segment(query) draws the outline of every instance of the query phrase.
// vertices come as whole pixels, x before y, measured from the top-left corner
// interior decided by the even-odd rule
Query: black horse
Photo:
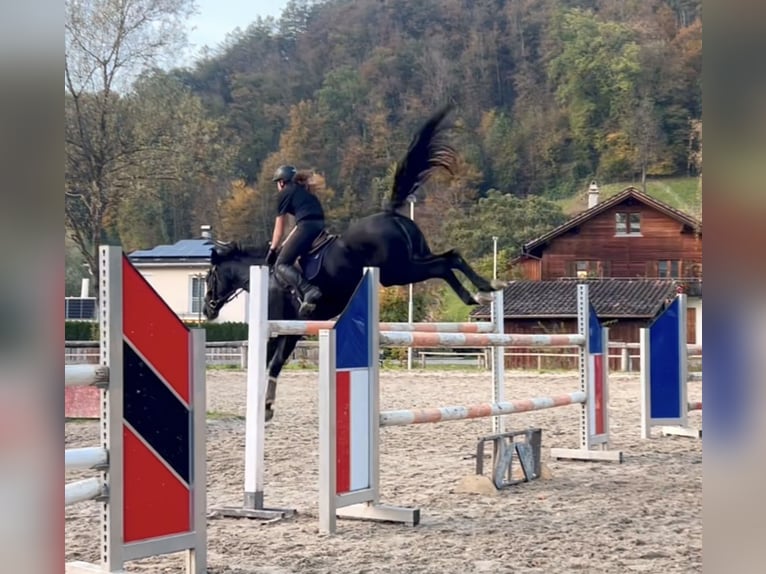
[[[505,287],[505,282],[487,280],[474,271],[455,249],[441,254],[432,253],[422,232],[411,219],[396,211],[406,203],[408,196],[416,191],[438,167],[451,172],[456,156],[454,149],[445,142],[443,121],[449,111],[448,106],[430,118],[415,135],[406,155],[396,171],[387,209],[353,222],[342,236],[324,235],[299,262],[305,276],[320,288],[323,295],[310,315],[300,319],[327,320],[336,317],[344,310],[359,282],[366,266],[379,268],[380,281],[383,286],[406,285],[436,278],[444,279],[467,306],[491,301],[491,292]],[[265,264],[269,244],[256,248],[244,248],[234,243],[216,243],[211,253],[211,267],[206,277],[207,289],[204,305],[204,314],[209,321],[217,317],[221,308],[241,290],[249,290],[249,266]],[[269,339],[267,354],[269,382],[266,400],[266,420],[272,419],[277,378],[301,336],[279,336]],[[297,320],[299,303],[295,295],[270,274],[269,293],[269,320]],[[479,291],[473,296],[460,282],[452,270],[460,270]]]

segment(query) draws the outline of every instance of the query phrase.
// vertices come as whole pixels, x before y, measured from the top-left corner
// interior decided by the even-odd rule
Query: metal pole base
[[[399,523],[411,526],[417,526],[420,522],[420,509],[393,506],[382,504],[363,503],[340,508],[336,509],[336,514],[338,518],[383,522],[388,522]]]
[[[492,482],[497,490],[540,478],[541,474],[541,452],[542,430],[538,428],[529,428],[524,430],[510,431],[480,438],[477,445],[476,458],[476,475],[484,475],[484,451],[485,443],[491,441],[493,445],[493,458]]]
[[[220,507],[213,508],[210,514],[211,518],[221,517],[244,518],[265,520],[272,521],[280,520],[292,517],[297,513],[294,509],[260,509],[240,507]]]
[[[550,449],[551,458],[555,460],[564,459],[590,461],[597,461],[614,462],[623,463],[623,451],[597,450],[578,449],[556,448]]]
[[[661,432],[662,436],[678,436],[682,437],[695,438],[699,439],[702,438],[702,429],[698,429],[689,427],[671,426],[666,427],[661,427]]]
[[[228,517],[257,519],[274,521],[292,517],[296,514],[296,510],[292,509],[272,508],[264,508],[264,497],[263,492],[245,492],[244,503],[242,507],[221,507],[213,508],[209,517]]]

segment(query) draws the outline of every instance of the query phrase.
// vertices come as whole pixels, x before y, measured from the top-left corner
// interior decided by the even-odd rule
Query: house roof
[[[131,261],[139,263],[144,262],[192,262],[209,261],[212,248],[214,244],[212,240],[208,238],[200,238],[198,239],[187,239],[181,240],[172,245],[159,245],[151,249],[145,250],[138,250],[131,252],[128,256]]]
[[[702,233],[702,222],[692,216],[669,205],[631,186],[617,194],[580,213],[566,222],[543,235],[525,244],[522,248],[522,256],[548,243],[556,237],[580,225],[584,222],[631,197],[663,213],[698,232]]]
[[[560,318],[573,318],[577,316],[577,285],[584,283],[589,285],[589,297],[599,318],[653,318],[676,296],[678,284],[674,281],[666,279],[616,279],[612,278],[596,279],[579,279],[573,278],[548,281],[531,281],[527,280],[511,281],[504,289],[504,318],[509,319]],[[490,305],[483,305],[476,308],[471,314],[472,318],[489,318],[491,310]]]

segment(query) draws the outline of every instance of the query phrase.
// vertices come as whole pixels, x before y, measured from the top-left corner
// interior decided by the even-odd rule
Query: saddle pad
[[[326,247],[323,247],[320,251],[311,255],[306,255],[301,258],[300,266],[301,266],[303,277],[309,282],[315,279],[321,269],[324,255],[326,251]]]

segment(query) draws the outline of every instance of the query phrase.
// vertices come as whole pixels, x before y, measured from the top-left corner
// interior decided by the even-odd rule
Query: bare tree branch
[[[125,183],[119,180],[124,176],[131,181],[136,181],[135,171],[149,167],[145,172],[150,176],[176,180],[177,174],[157,174],[145,156],[167,154],[172,144],[157,147],[156,142],[143,142],[133,134],[129,103],[124,99],[131,84],[160,58],[180,46],[184,40],[182,23],[194,10],[193,0],[65,0],[65,32],[66,156],[65,214],[67,227],[73,240],[94,272],[98,272],[95,250],[103,239],[107,221],[122,198]]]

